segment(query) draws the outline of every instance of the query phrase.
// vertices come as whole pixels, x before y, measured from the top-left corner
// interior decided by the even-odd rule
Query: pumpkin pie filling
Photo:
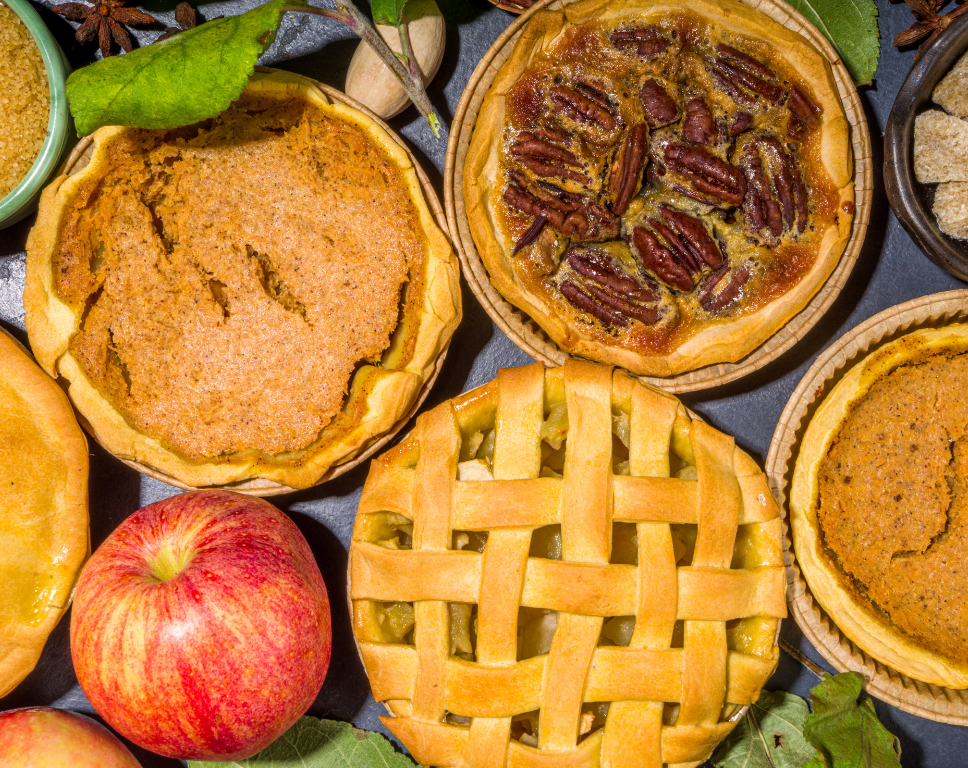
[[[272,455],[302,450],[314,442],[343,406],[355,369],[367,363],[379,363],[395,328],[414,311],[406,297],[418,294],[426,248],[408,185],[385,153],[359,126],[331,115],[306,100],[247,93],[219,118],[175,131],[129,131],[112,138],[108,159],[77,191],[52,260],[55,293],[84,317],[69,347],[85,374],[135,427],[191,460],[199,461],[251,448]]]
[[[968,398],[963,387],[968,373],[968,354],[936,354],[897,368],[873,384],[865,396],[853,406],[822,462],[819,473],[820,503],[818,513],[823,550],[834,565],[844,587],[861,604],[922,647],[959,663],[968,663],[968,590],[963,573],[968,556]]]

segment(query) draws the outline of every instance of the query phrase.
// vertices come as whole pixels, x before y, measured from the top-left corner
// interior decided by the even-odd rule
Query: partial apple
[[[44,707],[35,707],[0,712],[0,765],[4,768],[142,768],[130,752],[111,732],[95,721],[85,716],[64,710]]]
[[[293,522],[268,502],[224,491],[192,491],[152,504],[131,515],[100,546],[84,567],[75,594],[71,625],[72,658],[79,683],[96,711],[119,733],[148,750],[177,759],[232,760],[248,757],[274,741],[306,711],[322,686],[330,659],[331,629],[328,594],[311,549]]]

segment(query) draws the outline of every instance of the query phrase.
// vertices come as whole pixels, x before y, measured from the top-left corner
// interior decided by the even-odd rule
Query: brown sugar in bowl
[[[28,243],[27,328],[40,362],[70,382],[70,395],[96,440],[135,468],[181,487],[220,486],[264,496],[312,485],[346,470],[383,444],[413,414],[432,383],[460,314],[457,264],[444,231],[432,189],[402,145],[381,124],[340,93],[290,73],[259,70],[238,102],[219,118],[170,132],[107,128],[96,133],[69,159],[69,172],[48,189]]]

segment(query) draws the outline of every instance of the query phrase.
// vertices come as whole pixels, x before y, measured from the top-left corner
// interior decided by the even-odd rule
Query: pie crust
[[[261,477],[298,489],[314,484],[332,466],[348,462],[393,428],[413,407],[460,319],[459,269],[447,236],[436,226],[408,152],[370,117],[343,103],[331,103],[312,81],[291,73],[256,72],[239,101],[213,121],[169,132],[110,127],[95,132],[92,161],[75,175],[59,177],[43,194],[38,221],[29,238],[25,301],[27,329],[42,367],[70,381],[69,395],[99,441],[116,456],[154,468],[189,486],[223,485]]]
[[[540,10],[529,20],[484,99],[466,157],[463,192],[471,233],[496,290],[532,318],[564,350],[646,375],[668,376],[720,362],[736,362],[760,345],[805,306],[835,268],[849,239],[853,214],[853,168],[848,125],[827,60],[803,38],[748,5],[728,0],[698,0],[685,6],[672,2],[581,0],[558,11]],[[666,172],[664,151],[669,144],[714,155],[740,176],[755,178],[749,161],[739,159],[753,143],[769,176],[759,190],[785,211],[773,165],[765,158],[774,151],[801,174],[807,193],[806,226],[801,228],[797,195],[786,198],[797,212],[788,221],[784,212],[780,234],[752,226],[750,182],[736,180],[733,203],[710,204],[709,194],[684,193],[681,174]],[[657,241],[681,266],[679,288],[658,272],[636,243],[636,230],[653,228],[665,206],[697,219],[718,248],[722,261],[702,262],[694,248],[681,259],[661,233]],[[725,63],[746,79],[757,65],[773,69],[773,102],[744,90],[735,98],[712,71],[724,44],[753,64]],[[647,58],[614,42],[616,33],[656,29],[671,42],[667,53]],[[698,142],[683,137],[687,102],[700,98],[712,112],[713,132]],[[639,92],[650,80],[660,85],[678,107],[674,120],[658,119],[646,109]],[[790,93],[811,101],[811,123],[792,139]],[[564,222],[549,220],[537,236],[539,202],[554,199]],[[646,125],[646,164],[635,173],[634,132]],[[610,112],[617,127],[607,131],[590,116],[599,106]],[[578,109],[551,92],[571,89],[586,97]],[[625,211],[619,200],[623,175],[637,192]],[[740,111],[752,115],[751,126],[729,137]],[[602,267],[636,284],[601,281]],[[566,212],[577,209],[588,220],[585,232]],[[585,254],[584,269],[570,257]],[[525,202],[511,204],[512,192]]]
[[[968,324],[918,330],[886,344],[853,365],[828,394],[809,422],[797,457],[790,494],[791,531],[797,562],[813,595],[836,626],[862,650],[897,671],[920,681],[957,689],[968,688],[968,663],[964,644],[948,643],[949,632],[956,637],[968,631],[962,612],[965,602],[961,587],[963,560],[955,555],[964,538],[959,510],[965,505],[963,435],[953,437],[955,424],[935,423],[953,408],[964,416],[957,399],[938,402],[937,394],[963,391],[960,375],[945,384],[944,368],[968,354]],[[864,461],[856,479],[848,474],[869,451],[877,451],[876,460]],[[937,428],[953,430],[937,446]],[[824,527],[825,514],[835,527],[828,532]],[[844,545],[852,535],[858,544],[852,549]],[[837,483],[849,488],[840,495]]]
[[[382,719],[421,764],[441,766],[699,765],[733,727],[744,706],[754,701],[776,665],[778,621],[786,614],[779,511],[762,472],[732,439],[690,416],[678,400],[610,367],[570,359],[563,368],[545,369],[540,365],[499,370],[497,379],[419,416],[413,434],[373,462],[361,498],[351,546],[349,587],[355,635],[375,696],[395,716]]]
[[[0,329],[0,467],[0,585],[0,697],[7,695],[35,667],[48,637],[69,606],[79,569],[90,552],[87,503],[88,447],[66,395],[35,363],[19,344]]]

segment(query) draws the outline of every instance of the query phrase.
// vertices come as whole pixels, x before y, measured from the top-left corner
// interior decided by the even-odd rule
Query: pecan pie
[[[736,361],[755,349],[805,306],[835,267],[849,238],[853,209],[852,163],[848,125],[827,60],[805,40],[751,7],[729,0],[698,0],[687,4],[641,0],[592,0],[534,14],[483,101],[465,164],[464,195],[473,237],[495,287],[505,298],[531,316],[562,349],[646,374],[671,375],[715,363]]]
[[[492,767],[699,764],[735,725],[734,715],[755,699],[777,663],[776,632],[785,608],[780,518],[763,473],[731,438],[690,417],[679,401],[617,370],[585,361],[570,361],[562,368],[545,370],[541,365],[499,371],[497,379],[421,415],[409,439],[373,462],[362,495],[350,553],[350,590],[355,636],[376,698],[394,714],[383,721],[423,765]]]
[[[815,598],[842,632],[871,656],[914,679],[955,688],[968,688],[968,588],[963,574],[968,555],[968,397],[964,385],[968,372],[968,324],[916,331],[884,346],[853,366],[828,394],[808,425],[796,463],[790,499],[791,524],[797,561]]]
[[[0,644],[0,697],[7,695],[35,666],[50,634],[70,604],[77,575],[89,551],[87,491],[88,451],[83,432],[77,423],[67,397],[16,342],[0,328],[0,456]]]
[[[70,396],[108,450],[167,473],[188,486],[217,485],[261,476],[297,488],[313,484],[333,465],[347,461],[397,425],[415,403],[460,317],[457,263],[446,237],[434,222],[409,155],[377,123],[349,106],[330,102],[310,80],[283,73],[258,74],[233,106],[216,119],[172,131],[107,128],[95,133],[92,160],[80,173],[59,179],[44,193],[38,222],[28,241],[27,328],[42,366],[70,381]]]

